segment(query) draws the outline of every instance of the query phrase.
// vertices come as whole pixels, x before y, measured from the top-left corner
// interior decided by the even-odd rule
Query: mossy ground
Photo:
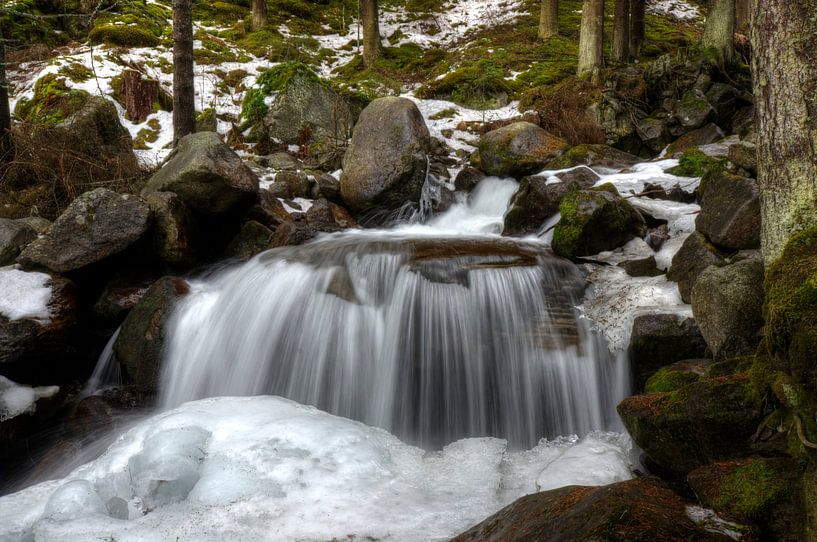
[[[679,165],[667,171],[674,175],[688,177],[700,177],[709,171],[725,165],[726,159],[710,157],[696,147],[686,150],[679,159]]]
[[[85,102],[89,96],[88,92],[68,88],[65,78],[55,74],[49,74],[36,81],[33,98],[20,100],[15,107],[15,115],[22,120],[38,124],[54,125],[60,123],[80,108]]]

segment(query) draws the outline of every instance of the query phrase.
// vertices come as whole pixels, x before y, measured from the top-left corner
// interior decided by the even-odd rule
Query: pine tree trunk
[[[11,116],[9,102],[8,84],[6,76],[6,66],[5,43],[2,28],[0,28],[0,165],[6,164],[12,160],[12,143],[10,130],[11,128]]]
[[[603,66],[603,34],[604,0],[584,0],[582,14],[579,45],[578,74],[580,75],[599,68]]]
[[[736,28],[741,31],[748,31],[749,20],[750,16],[751,2],[750,0],[736,0]]]
[[[252,27],[253,31],[257,31],[264,27],[267,23],[267,5],[266,0],[252,0]]]
[[[630,18],[629,41],[629,50],[630,57],[637,59],[641,56],[641,51],[645,38],[645,0],[630,0]]]
[[[767,266],[779,256],[787,240],[792,234],[817,224],[817,71],[814,64],[817,53],[817,0],[755,0],[752,9],[753,72],[756,115],[758,163],[758,179],[761,192],[762,222],[762,250]]]
[[[612,49],[612,57],[615,62],[626,63],[629,57],[629,38],[630,16],[630,0],[616,0],[615,4],[614,23]]]
[[[364,65],[368,68],[373,67],[380,55],[381,42],[379,28],[379,21],[378,4],[377,0],[360,0],[361,17],[363,29],[363,55]]]
[[[725,65],[731,64],[734,60],[735,56],[734,38],[736,18],[735,0],[709,0],[705,27],[702,39],[702,45],[705,50],[711,50],[720,64]]]
[[[195,101],[194,78],[193,39],[192,10],[192,0],[173,0],[173,58],[174,62],[173,105],[174,144],[187,135],[195,131]]]
[[[538,31],[538,37],[541,39],[546,39],[558,34],[558,0],[541,0],[540,21]]]

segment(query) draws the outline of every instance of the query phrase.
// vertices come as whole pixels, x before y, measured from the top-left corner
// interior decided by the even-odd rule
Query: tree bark
[[[158,100],[159,92],[159,82],[155,80],[143,79],[142,74],[134,70],[126,70],[123,74],[123,96],[125,103],[126,115],[128,119],[136,123],[143,123],[152,112],[154,104]]]
[[[734,38],[736,18],[735,0],[709,0],[705,27],[702,39],[702,45],[705,50],[711,50],[721,65],[731,64],[734,60],[735,56]]]
[[[9,103],[8,83],[6,76],[6,64],[5,45],[4,34],[0,26],[0,165],[4,165],[11,161],[12,157],[11,122],[11,115]]]
[[[603,66],[603,34],[604,0],[584,0],[581,21],[579,47],[578,74],[580,75],[599,68]]]
[[[762,237],[762,250],[767,266],[779,256],[788,238],[798,231],[817,225],[817,72],[814,68],[814,60],[817,56],[817,0],[754,0],[752,8],[751,36],[753,47],[752,66],[756,112],[758,167],[758,180],[761,193]]]
[[[630,16],[630,0],[616,0],[615,4],[614,23],[612,47],[612,57],[615,62],[626,63],[629,58],[629,38]]]
[[[174,146],[181,138],[195,131],[195,104],[192,11],[192,0],[173,0],[173,52],[174,68],[173,91],[173,108]]]
[[[750,16],[751,0],[736,0],[736,28],[741,31],[748,30]]]
[[[361,17],[363,29],[363,55],[364,65],[368,68],[372,68],[380,56],[381,42],[379,27],[379,21],[378,4],[377,0],[360,0]]]
[[[540,21],[538,31],[538,37],[541,39],[546,39],[558,34],[558,0],[541,0]]]
[[[267,23],[267,4],[266,0],[252,0],[252,27],[253,31],[261,30]]]
[[[630,57],[637,59],[641,56],[641,52],[645,38],[645,0],[630,0],[630,20],[629,41]]]

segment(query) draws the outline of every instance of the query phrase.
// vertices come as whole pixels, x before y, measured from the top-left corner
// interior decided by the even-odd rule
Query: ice
[[[36,402],[41,399],[51,397],[55,395],[59,392],[59,386],[53,386],[31,387],[20,385],[5,377],[0,376],[0,422],[13,418],[21,414],[36,412]]]
[[[276,397],[243,398],[215,398],[193,402],[143,421],[118,439],[100,458],[75,470],[65,480],[46,483],[0,498],[0,540],[35,539],[39,541],[112,539],[133,541],[176,540],[288,540],[371,539],[404,541],[446,539],[475,524],[518,497],[545,488],[577,483],[600,485],[631,477],[628,438],[614,433],[592,433],[582,439],[575,437],[544,441],[531,450],[512,451],[502,439],[474,438],[454,442],[437,452],[427,452],[403,443],[387,432]]]
[[[734,540],[739,540],[744,536],[740,533],[744,528],[738,524],[727,521],[719,517],[715,511],[697,506],[687,506],[685,510],[688,517],[694,522],[704,529],[708,531],[726,536]]]
[[[12,266],[0,267],[0,315],[5,317],[12,321],[23,319],[34,319],[43,322],[48,321],[50,314],[48,303],[52,294],[52,290],[48,284],[51,279],[49,275],[37,272],[27,272],[17,269]]]

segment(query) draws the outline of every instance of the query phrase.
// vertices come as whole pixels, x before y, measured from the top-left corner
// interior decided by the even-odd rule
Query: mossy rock
[[[36,81],[32,99],[20,99],[15,108],[15,115],[23,121],[41,124],[56,125],[81,109],[90,97],[89,93],[83,90],[72,89],[67,86],[65,78],[55,74],[47,74]]]
[[[102,44],[123,47],[155,47],[159,45],[160,41],[159,37],[150,30],[136,25],[109,24],[99,25],[94,27],[89,34],[89,42],[96,44]]]
[[[548,162],[562,154],[567,147],[567,142],[547,132],[538,126],[529,122],[515,122],[484,134],[480,139],[478,148],[479,154],[480,166],[487,174],[502,177],[512,176],[518,178],[526,175],[530,175],[541,171]]]
[[[678,390],[689,384],[696,382],[709,375],[710,373],[711,360],[699,359],[701,360],[688,360],[680,361],[666,367],[660,369],[647,380],[645,387],[645,393],[649,394],[670,392]]]
[[[685,241],[680,249],[673,258],[671,266],[667,274],[667,279],[677,283],[682,300],[688,304],[691,300],[692,288],[703,271],[711,265],[723,265],[724,257],[700,232],[693,232]]]
[[[702,177],[707,171],[721,167],[725,164],[725,159],[710,157],[698,148],[694,147],[683,152],[679,160],[679,165],[666,171],[673,175],[688,177]]]
[[[642,161],[639,157],[607,145],[601,144],[581,144],[570,148],[565,153],[546,164],[546,169],[566,169],[582,165],[615,169],[625,168]]]
[[[441,79],[432,81],[427,83],[417,91],[417,97],[424,98],[448,99],[460,105],[476,109],[492,109],[506,105],[514,89],[513,82],[506,80],[504,70],[492,60],[482,59],[477,61],[468,63],[447,74]]]

